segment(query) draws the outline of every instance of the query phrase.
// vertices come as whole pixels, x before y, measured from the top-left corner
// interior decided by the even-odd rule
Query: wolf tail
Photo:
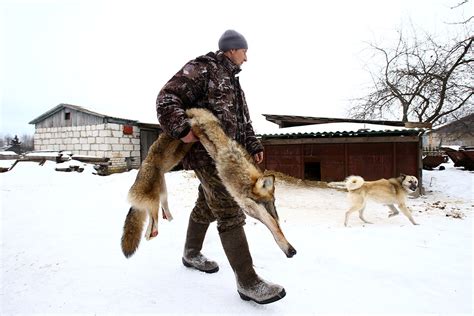
[[[345,181],[345,185],[348,191],[352,191],[361,188],[364,183],[365,182],[363,178],[359,176],[349,176]]]
[[[121,242],[122,251],[126,258],[130,257],[134,254],[138,247],[141,239],[144,224],[147,218],[147,213],[138,209],[131,207],[127,215],[125,220]]]

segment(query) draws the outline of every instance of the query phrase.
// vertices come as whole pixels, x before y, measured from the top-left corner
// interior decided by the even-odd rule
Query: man
[[[192,131],[184,110],[192,107],[205,108],[211,111],[221,122],[224,130],[228,136],[242,144],[253,157],[256,163],[263,162],[263,147],[255,136],[244,95],[239,83],[238,73],[242,64],[247,61],[247,41],[241,34],[233,30],[226,30],[218,41],[219,51],[209,53],[190,61],[164,85],[157,98],[157,112],[159,121],[164,131],[173,137],[181,140],[186,143],[196,142],[183,160],[183,166],[187,169],[193,169],[200,182],[198,198],[190,216],[182,261],[185,266],[209,273],[217,272],[219,268],[217,263],[206,258],[201,252],[203,242],[210,222],[217,220],[217,227],[224,250],[236,277],[238,292],[242,299],[254,301],[261,304],[274,302],[284,297],[286,293],[283,287],[267,282],[259,277],[254,270],[244,229],[245,215],[227,191],[219,178],[213,161]]]

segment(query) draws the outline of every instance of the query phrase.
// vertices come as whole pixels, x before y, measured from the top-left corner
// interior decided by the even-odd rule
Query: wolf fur
[[[244,148],[225,134],[217,118],[206,109],[193,109],[185,111],[191,122],[192,130],[215,162],[218,174],[224,185],[239,206],[250,216],[260,221],[269,228],[275,240],[287,257],[291,257],[296,254],[296,251],[287,240],[280,227],[278,215],[275,207],[274,188],[275,179],[273,175],[264,174],[253,162],[252,158]],[[183,158],[192,144],[185,144],[166,135],[162,134],[152,146],[129,192],[129,200],[132,205],[125,221],[122,239],[122,249],[125,256],[129,257],[135,253],[141,238],[142,228],[147,217],[151,217],[145,237],[150,239],[156,236],[158,232],[157,226],[159,205],[162,205],[164,216],[170,220],[171,216],[167,203],[167,197],[164,173],[170,170]]]
[[[122,249],[125,256],[128,257],[132,256],[138,247],[141,237],[144,224],[147,219],[149,220],[147,229],[145,235],[145,239],[150,240],[158,235],[158,216],[160,205],[163,213],[163,217],[171,222],[172,218],[168,205],[166,183],[164,174],[176,166],[182,159],[188,151],[192,144],[186,144],[178,140],[172,138],[163,132],[154,143],[150,147],[147,155],[145,159],[142,163],[134,183],[131,187],[128,194],[128,200],[131,205],[125,221],[122,239]]]
[[[344,183],[348,191],[348,195],[350,203],[350,207],[345,216],[344,225],[347,227],[349,215],[354,212],[358,211],[360,219],[364,222],[370,224],[364,217],[363,213],[365,209],[367,200],[370,199],[382,204],[387,205],[390,210],[389,217],[400,214],[398,210],[393,204],[397,204],[402,213],[409,219],[412,224],[417,225],[412,216],[411,211],[407,208],[406,203],[407,195],[416,191],[418,184],[418,179],[414,176],[401,174],[398,178],[383,179],[372,181],[365,181],[361,176],[349,176]]]

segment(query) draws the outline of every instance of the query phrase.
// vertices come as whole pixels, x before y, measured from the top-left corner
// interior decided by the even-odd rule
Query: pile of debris
[[[447,156],[454,162],[454,167],[463,167],[466,169],[471,171],[474,170],[474,147],[461,146],[457,149],[453,147],[444,147],[439,148],[444,151]]]
[[[107,168],[111,165],[110,158],[81,155],[76,155],[69,151],[36,151],[34,152],[30,152],[19,155],[13,152],[0,152],[0,160],[9,160],[14,162],[8,166],[0,166],[0,172],[6,172],[14,168],[19,162],[29,161],[38,162],[41,166],[47,161],[53,161],[59,164],[66,162],[71,162],[71,164],[67,164],[66,167],[62,166],[54,169],[57,171],[66,172],[82,172],[84,169],[78,162],[93,164],[97,175],[107,175]]]
[[[432,170],[438,166],[440,171],[446,168],[440,164],[446,163],[450,158],[453,162],[455,167],[462,167],[467,170],[474,170],[474,147],[460,146],[444,146],[439,148],[435,151],[424,152],[422,161],[423,165],[423,169],[428,170]]]

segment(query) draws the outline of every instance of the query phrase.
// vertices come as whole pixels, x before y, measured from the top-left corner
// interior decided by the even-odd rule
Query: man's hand
[[[188,134],[184,137],[181,138],[181,142],[182,141],[185,143],[191,143],[198,142],[199,140],[195,134],[194,134],[191,129]]]
[[[256,153],[253,157],[254,161],[258,164],[262,163],[263,161],[264,155],[262,150],[261,152]]]

